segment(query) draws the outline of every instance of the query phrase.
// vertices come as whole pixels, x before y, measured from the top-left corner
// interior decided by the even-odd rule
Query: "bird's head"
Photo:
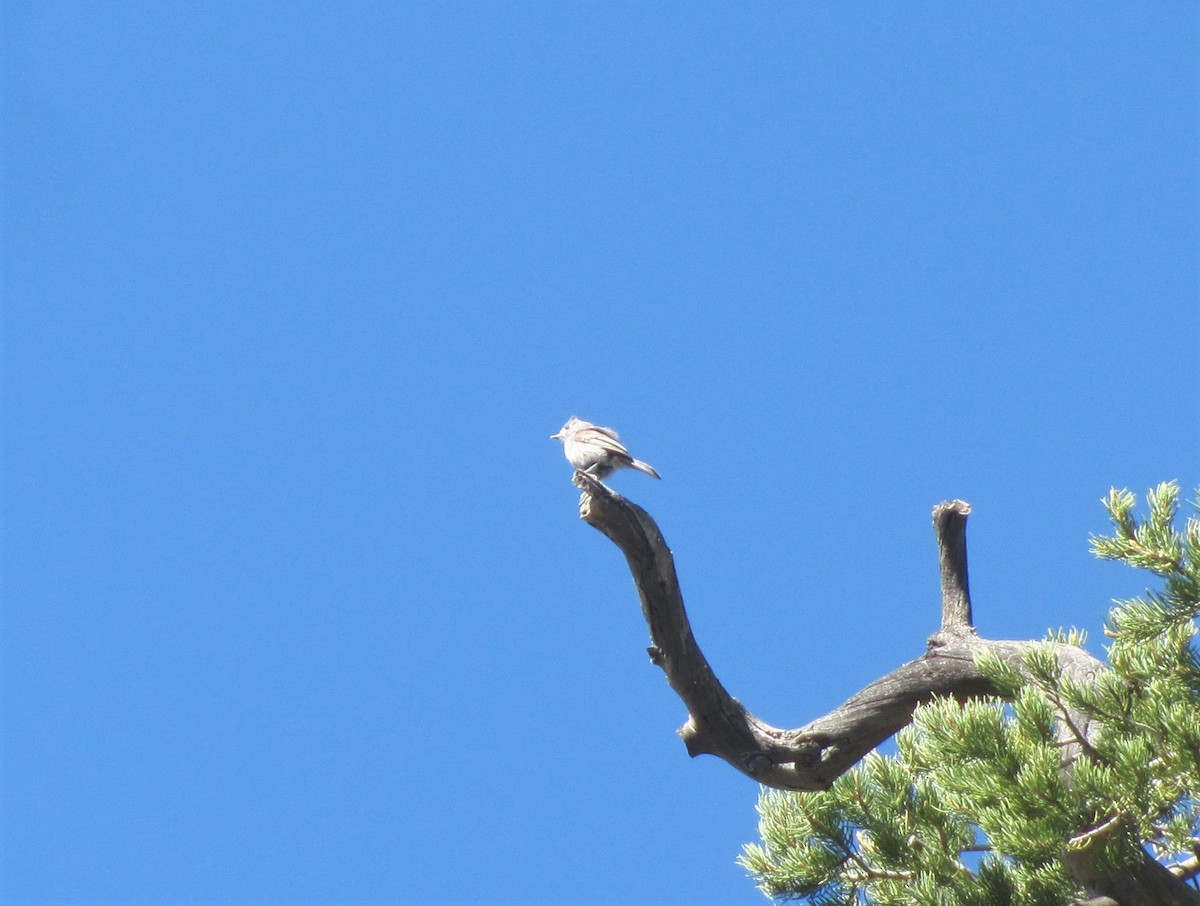
[[[579,418],[572,416],[557,433],[550,435],[550,439],[564,440],[572,434],[576,430],[579,425],[584,424]]]

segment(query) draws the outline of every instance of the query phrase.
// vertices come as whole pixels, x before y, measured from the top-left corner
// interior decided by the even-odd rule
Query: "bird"
[[[565,457],[573,467],[598,479],[602,479],[618,469],[633,468],[659,480],[661,476],[652,466],[631,456],[625,446],[619,442],[617,431],[610,428],[599,426],[572,416],[557,433],[549,437],[563,442]]]

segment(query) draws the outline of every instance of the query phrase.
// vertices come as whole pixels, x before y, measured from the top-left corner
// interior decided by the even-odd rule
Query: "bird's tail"
[[[661,477],[655,469],[647,463],[636,459],[632,459],[630,464],[632,468],[636,469],[656,479],[660,479]]]

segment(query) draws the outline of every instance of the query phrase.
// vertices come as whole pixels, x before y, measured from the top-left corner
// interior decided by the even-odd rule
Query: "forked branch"
[[[908,724],[917,706],[936,696],[953,696],[964,700],[997,692],[976,665],[976,656],[987,649],[1018,670],[1024,670],[1024,653],[1037,642],[984,640],[974,630],[968,582],[965,527],[970,508],[964,501],[948,501],[933,508],[933,521],[939,550],[942,596],[940,629],[929,638],[926,653],[869,684],[831,712],[795,729],[778,728],[763,722],[730,695],[712,671],[691,630],[671,553],[650,514],[587,474],[576,471],[574,481],[581,490],[580,517],[609,537],[626,556],[650,631],[650,656],[687,707],[689,718],[679,731],[690,755],[714,754],[763,785],[783,790],[812,791],[825,789],[878,745]],[[1116,902],[1124,906],[1196,905],[1200,900],[1181,878],[1144,854],[1139,863],[1115,873],[1098,858],[1102,847],[1090,847],[1063,860],[1095,904]],[[1065,644],[1056,646],[1064,677],[1086,685],[1105,667],[1081,648]],[[1067,715],[1072,732],[1063,741],[1064,766],[1069,766],[1091,730],[1082,714],[1077,721]]]
[[[583,491],[580,502],[581,517],[609,537],[626,556],[651,635],[650,656],[687,707],[690,718],[679,731],[690,755],[714,754],[762,784],[782,790],[823,790],[874,748],[906,725],[918,705],[936,696],[974,697],[995,692],[976,665],[975,655],[986,647],[1019,668],[1023,650],[1033,643],[982,640],[972,628],[966,564],[965,523],[970,507],[959,500],[942,504],[934,509],[934,523],[941,554],[942,596],[942,628],[929,639],[926,653],[866,686],[833,711],[797,729],[776,728],[756,717],[723,687],[700,650],[687,617],[672,556],[655,522],[645,511],[586,474],[576,473],[575,482]],[[1061,655],[1075,673],[1093,675],[1102,666],[1080,649],[1063,645]]]

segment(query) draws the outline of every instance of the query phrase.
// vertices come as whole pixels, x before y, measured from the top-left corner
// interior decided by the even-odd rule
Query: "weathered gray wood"
[[[939,551],[942,592],[941,628],[929,638],[926,653],[869,684],[831,712],[795,729],[775,728],[756,717],[725,689],[705,658],[691,629],[670,550],[649,514],[586,473],[576,472],[574,482],[581,490],[580,517],[611,539],[626,557],[650,632],[649,654],[684,703],[690,716],[679,732],[691,757],[711,753],[763,785],[782,790],[813,791],[825,789],[878,745],[908,724],[916,707],[936,696],[953,696],[964,700],[997,692],[976,666],[976,655],[987,649],[1021,670],[1024,651],[1043,642],[993,641],[980,638],[973,627],[966,557],[965,523],[971,507],[963,501],[949,501],[934,507],[933,520]],[[1097,872],[1096,846],[1066,862],[1092,898],[1112,897],[1122,906],[1155,906],[1159,904],[1200,904],[1200,896],[1152,859],[1117,876]],[[1106,667],[1082,649],[1064,644],[1055,647],[1068,678],[1087,683]],[[1064,732],[1063,763],[1068,766],[1091,729],[1083,717],[1075,714],[1072,722],[1082,738]]]
[[[941,627],[944,632],[960,629],[973,632],[973,625],[967,567],[965,528],[966,519],[970,512],[970,505],[964,501],[954,500],[938,504],[933,511],[933,522],[939,546],[942,596],[942,620]]]
[[[975,654],[988,647],[1019,669],[1023,650],[1033,642],[996,642],[979,639],[969,622],[970,606],[966,585],[964,522],[969,507],[959,501],[940,506],[934,518],[942,548],[943,627],[930,638],[925,654],[866,686],[833,711],[795,730],[774,727],[757,718],[724,689],[701,651],[688,620],[672,556],[655,522],[644,510],[584,473],[576,473],[576,483],[584,492],[580,499],[581,517],[609,537],[625,553],[651,635],[650,656],[687,707],[690,717],[679,731],[690,755],[710,754],[721,758],[762,784],[784,790],[823,790],[871,750],[909,723],[915,707],[935,696],[973,697],[995,693],[976,665]],[[1092,675],[1103,666],[1081,650],[1063,644],[1062,655],[1080,674]]]

